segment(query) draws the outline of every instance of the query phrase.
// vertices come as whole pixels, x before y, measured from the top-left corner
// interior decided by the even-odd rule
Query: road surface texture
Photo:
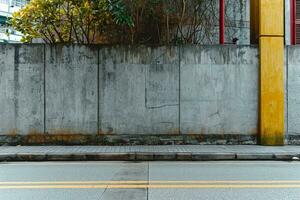
[[[220,161],[218,162],[34,162],[18,162],[12,163],[6,162],[0,163],[0,200],[80,200],[148,200],[189,200],[193,199],[198,200],[268,200],[300,200],[300,162],[264,161]]]

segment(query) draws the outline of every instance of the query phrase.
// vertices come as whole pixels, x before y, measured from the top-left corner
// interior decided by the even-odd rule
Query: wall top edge
[[[194,44],[174,45],[123,45],[115,44],[117,45],[111,44],[112,45],[100,44],[92,44],[88,45],[82,44],[59,44],[61,43],[55,44],[33,43],[29,44],[11,43],[7,43],[3,44],[0,44],[0,46],[51,46],[49,47],[58,46],[64,46],[68,47],[73,46],[77,46],[96,47],[100,47],[98,48],[105,47],[114,47],[133,48],[163,48],[182,47],[200,47],[207,48],[211,47],[218,48],[231,48],[235,47],[240,48],[246,47],[253,48],[258,48],[258,45],[237,45],[231,44],[221,45],[215,44],[217,45],[198,45]]]

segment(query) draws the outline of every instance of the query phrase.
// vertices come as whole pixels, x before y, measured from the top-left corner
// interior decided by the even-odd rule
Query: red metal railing
[[[219,3],[220,10],[219,15],[220,13],[219,20],[219,36],[220,44],[224,44],[225,42],[225,0],[220,0]]]
[[[290,18],[292,19],[290,19],[291,33],[291,44],[294,45],[296,44],[296,0],[290,0],[290,16],[291,14]]]

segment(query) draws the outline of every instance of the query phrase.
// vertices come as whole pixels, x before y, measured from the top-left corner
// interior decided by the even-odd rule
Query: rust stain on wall
[[[7,135],[12,136],[16,136],[18,133],[18,129],[14,128],[16,129],[12,129],[7,132]]]

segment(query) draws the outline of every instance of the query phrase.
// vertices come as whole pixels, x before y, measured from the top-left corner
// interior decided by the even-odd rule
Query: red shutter
[[[300,44],[300,0],[296,0],[296,17],[295,24],[296,28],[295,26],[296,32],[295,36],[296,38],[296,44]]]

